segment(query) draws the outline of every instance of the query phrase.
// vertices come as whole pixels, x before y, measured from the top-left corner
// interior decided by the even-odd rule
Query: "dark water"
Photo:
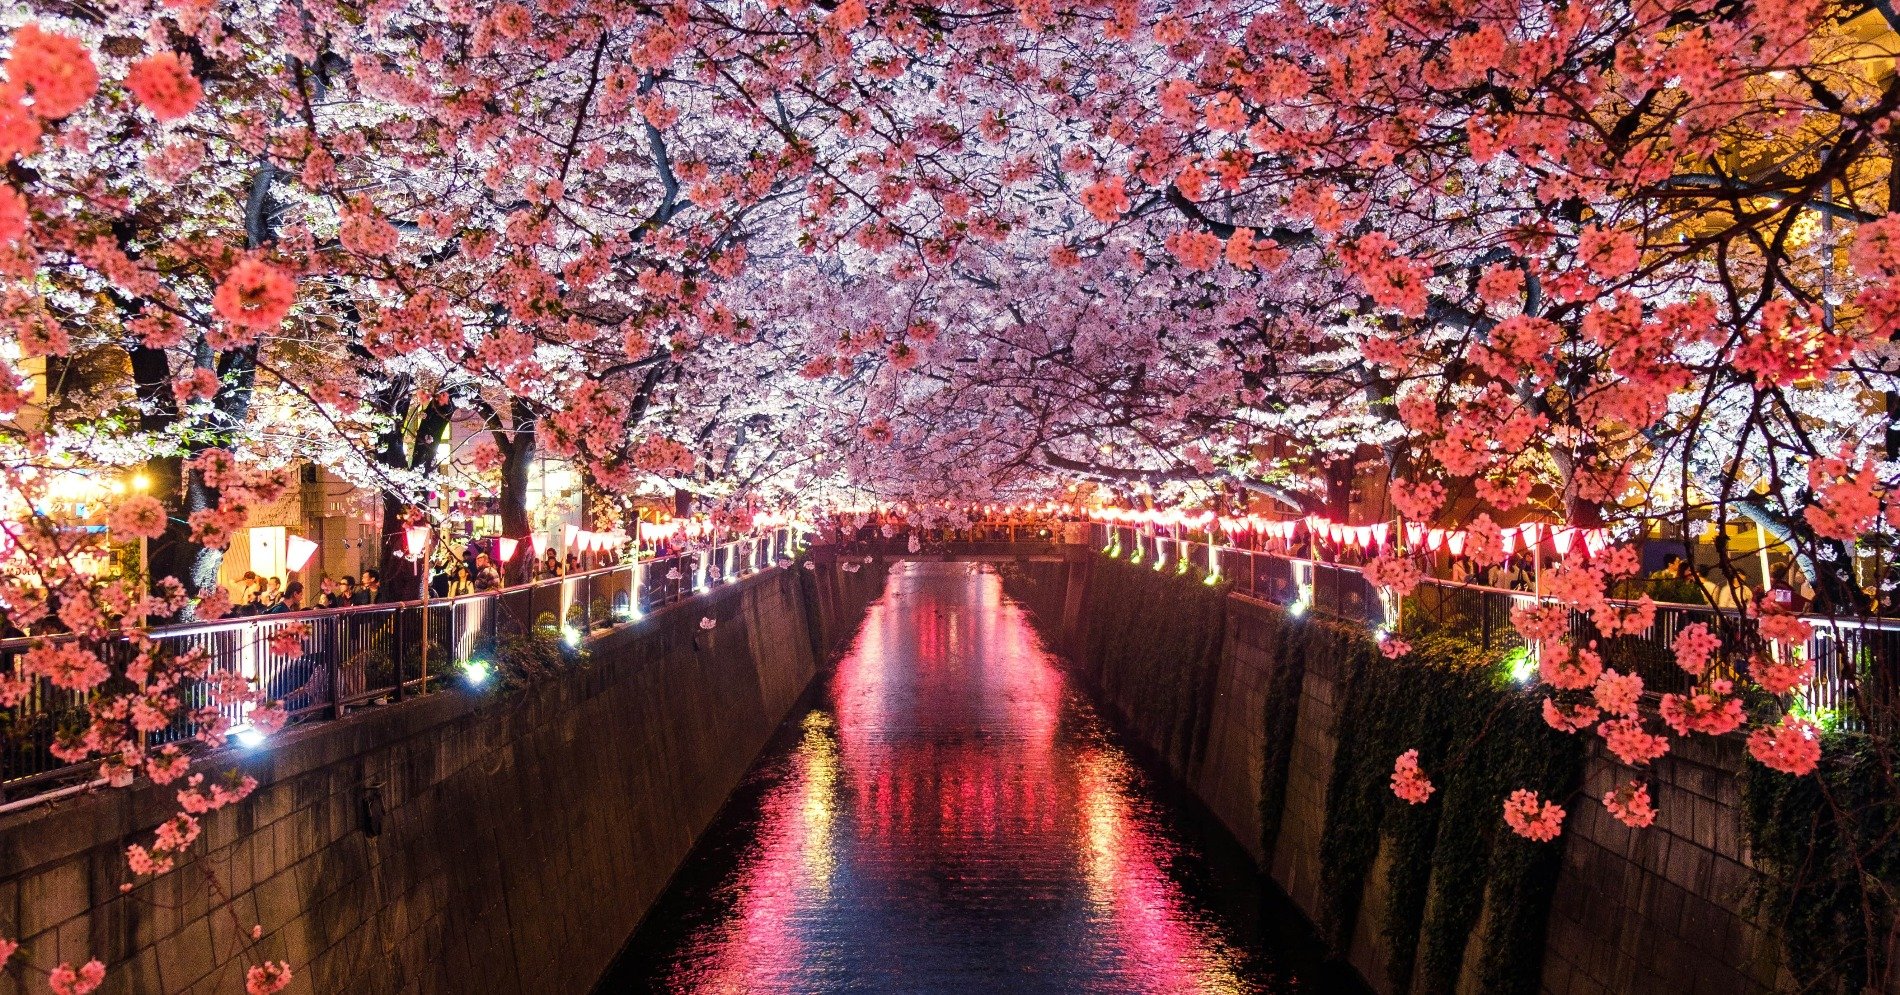
[[[1357,991],[1357,986],[1317,961],[1313,941],[1281,895],[1268,891],[1232,842],[1191,815],[1124,748],[1042,645],[991,569],[969,563],[907,563],[893,568],[889,587],[812,705],[767,752],[600,986],[600,992],[795,993],[845,992],[1106,993]]]

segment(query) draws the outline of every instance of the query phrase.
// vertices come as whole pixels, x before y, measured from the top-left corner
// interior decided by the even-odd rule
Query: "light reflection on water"
[[[900,564],[821,697],[791,737],[764,758],[599,990],[711,993],[926,992],[1282,992],[1304,989],[1289,967],[1309,960],[1285,925],[1288,915],[1259,894],[1250,868],[1199,843],[1201,834],[1155,795],[1150,777],[1121,749],[1037,638],[992,571],[960,563]]]

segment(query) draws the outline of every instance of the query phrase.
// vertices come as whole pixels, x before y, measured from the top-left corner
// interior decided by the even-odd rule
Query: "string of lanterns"
[[[1178,509],[1127,509],[1108,507],[1091,510],[1089,518],[1103,523],[1200,530],[1215,524],[1229,536],[1251,533],[1291,544],[1303,534],[1306,540],[1372,552],[1390,547],[1394,523],[1382,522],[1365,525],[1346,525],[1321,515],[1309,515],[1300,519],[1278,520],[1252,515],[1241,517],[1217,516],[1210,511],[1184,512]],[[1560,558],[1568,556],[1573,548],[1581,548],[1592,557],[1610,545],[1610,530],[1533,522],[1499,529],[1502,555],[1509,555],[1520,550],[1530,552],[1547,540]],[[1434,527],[1420,522],[1400,521],[1406,549],[1463,555],[1470,544],[1470,530]]]

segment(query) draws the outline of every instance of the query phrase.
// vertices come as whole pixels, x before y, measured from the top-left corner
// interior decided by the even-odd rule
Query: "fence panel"
[[[558,577],[516,587],[455,598],[238,618],[154,629],[148,634],[162,653],[203,652],[214,672],[241,674],[270,698],[281,700],[293,721],[334,718],[348,710],[434,691],[463,663],[493,651],[499,640],[539,625],[558,633],[567,625],[577,636],[689,598],[717,555],[721,577],[734,578],[769,567],[794,552],[794,531],[782,527],[757,537],[745,537],[717,549]],[[48,782],[90,776],[91,765],[73,766],[51,754],[60,732],[80,732],[89,718],[86,695],[36,678],[18,702],[0,710],[0,800],[37,790]],[[20,675],[22,657],[35,645],[65,636],[0,639],[0,674]],[[117,673],[124,673],[136,650],[128,640],[88,644]],[[199,731],[187,716],[147,737],[148,747],[189,740]],[[197,681],[178,690],[187,713],[212,705],[208,685]],[[248,705],[220,705],[226,718],[239,726],[247,719]]]

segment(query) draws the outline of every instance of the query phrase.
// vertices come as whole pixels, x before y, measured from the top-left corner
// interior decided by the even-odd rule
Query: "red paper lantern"
[[[406,551],[412,556],[421,556],[429,544],[432,530],[427,525],[409,527],[404,530]]]
[[[498,549],[501,562],[506,563],[510,561],[517,551],[519,544],[519,539],[503,537],[498,540]]]

